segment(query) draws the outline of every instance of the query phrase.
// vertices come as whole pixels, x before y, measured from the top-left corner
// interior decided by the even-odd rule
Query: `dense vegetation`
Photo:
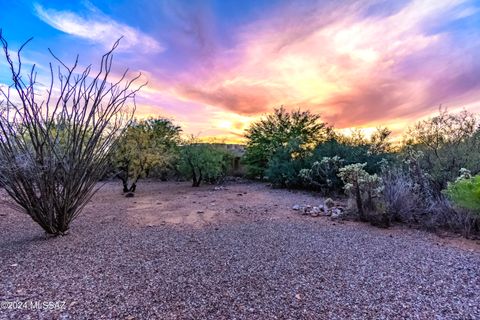
[[[438,115],[413,125],[408,131],[404,142],[394,147],[390,141],[390,130],[381,127],[367,139],[359,130],[348,136],[339,134],[320,120],[319,115],[299,111],[287,112],[283,107],[252,125],[247,132],[247,151],[245,159],[249,176],[267,180],[277,187],[301,188],[321,191],[325,195],[338,194],[344,191],[352,200],[352,207],[360,219],[385,226],[395,221],[421,225],[431,228],[447,228],[461,231],[466,235],[479,231],[480,195],[478,177],[456,179],[463,172],[478,174],[480,170],[480,133],[477,116],[466,111],[451,113],[441,109]],[[293,121],[301,116],[301,121]]]

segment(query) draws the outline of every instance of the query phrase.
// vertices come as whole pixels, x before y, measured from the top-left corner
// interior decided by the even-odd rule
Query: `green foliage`
[[[305,185],[321,190],[323,193],[327,193],[329,191],[336,191],[341,189],[343,184],[341,180],[338,176],[339,170],[344,164],[344,160],[336,155],[332,157],[323,157],[323,159],[319,161],[315,161],[312,165],[310,169],[304,169],[300,170],[299,176],[303,181]]]
[[[472,177],[469,172],[463,171],[461,177],[454,182],[453,183],[449,183],[447,188],[446,193],[450,200],[451,200],[458,206],[470,210],[480,216],[480,175],[474,176]]]
[[[232,160],[232,155],[226,150],[213,144],[205,143],[201,143],[194,141],[189,141],[180,148],[180,156],[177,168],[180,173],[187,179],[192,179],[192,187],[198,187],[204,181],[212,183],[217,182],[225,176]]]
[[[325,142],[317,146],[313,154],[313,158],[316,162],[325,157],[334,158],[332,157],[340,157],[345,165],[357,163],[366,163],[365,170],[370,173],[379,173],[381,170],[381,165],[385,160],[392,161],[394,155],[388,142],[388,138],[390,134],[389,129],[381,128],[368,139],[359,131],[354,131],[351,136],[339,135],[340,134],[333,135]]]
[[[388,140],[391,132],[385,128],[380,128],[368,139],[358,130],[347,136],[334,133],[331,129],[321,122],[319,115],[300,111],[287,112],[284,108],[279,108],[251,126],[247,131],[246,137],[248,141],[244,161],[249,177],[266,178],[276,186],[294,188],[313,188],[324,192],[331,191],[337,192],[341,190],[343,184],[337,175],[340,166],[361,162],[366,164],[366,171],[370,173],[379,173],[383,162],[394,158]]]
[[[147,176],[152,169],[156,167],[165,167],[173,165],[178,155],[177,147],[180,140],[181,127],[175,126],[169,119],[159,118],[136,121],[128,128],[120,140],[114,156],[114,160],[115,166],[120,172],[118,176],[122,180],[124,187],[124,192],[134,192],[136,188],[136,184],[139,178]],[[131,186],[127,186],[129,181],[131,181]]]
[[[246,154],[244,160],[247,169],[247,173],[250,177],[257,178],[263,178],[269,165],[276,165],[280,159],[291,159],[304,158],[304,155],[325,139],[330,129],[324,123],[320,121],[320,116],[307,111],[298,110],[289,112],[284,108],[280,107],[271,114],[266,115],[264,118],[254,123],[248,128],[245,136],[247,140]],[[273,171],[277,173],[278,169],[270,169],[270,176],[273,176]],[[279,159],[271,160],[275,155]]]
[[[325,193],[330,192],[340,192],[344,184],[338,176],[339,170],[342,166],[358,163],[365,163],[365,171],[369,173],[380,173],[382,167],[387,162],[391,162],[394,157],[389,144],[388,139],[390,133],[389,129],[381,128],[368,139],[359,130],[353,131],[351,135],[347,136],[338,134],[331,134],[328,140],[318,145],[306,162],[310,164],[298,173],[303,181],[305,187],[310,188],[319,189]]]
[[[300,171],[306,166],[306,154],[298,152],[300,148],[297,141],[291,141],[284,146],[278,149],[269,160],[265,173],[266,178],[275,186],[280,187],[285,187],[292,188],[302,186],[302,179],[299,175]]]
[[[358,212],[361,220],[366,220],[365,211],[371,211],[375,210],[375,204],[374,200],[380,196],[383,189],[382,180],[376,173],[372,175],[365,171],[366,163],[357,163],[348,165],[340,169],[338,175],[345,184],[344,188],[347,194],[355,199]]]
[[[478,130],[478,121],[476,116],[466,111],[458,113],[449,113],[445,110],[440,110],[438,115],[429,119],[419,122],[409,129],[403,152],[411,152],[410,149],[421,152],[421,157],[418,157],[418,165],[428,176],[435,192],[438,194],[446,187],[449,181],[454,181],[460,169],[465,168],[474,173],[480,172],[480,133]]]

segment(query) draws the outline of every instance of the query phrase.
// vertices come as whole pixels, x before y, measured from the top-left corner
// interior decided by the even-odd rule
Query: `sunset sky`
[[[358,1],[199,0],[89,1],[14,1],[0,0],[0,27],[13,50],[30,37],[35,37],[25,50],[24,55],[26,64],[36,63],[39,74],[48,76],[49,48],[68,62],[72,62],[78,52],[83,66],[94,62],[122,35],[123,39],[115,57],[116,70],[126,68],[143,73],[149,84],[138,96],[138,115],[159,115],[171,118],[188,133],[204,136],[217,136],[233,142],[240,138],[249,122],[281,105],[291,108],[309,109],[322,114],[323,119],[338,128],[389,126],[396,134],[415,121],[434,112],[442,105],[452,110],[460,108],[480,112],[480,0]],[[4,61],[0,58],[0,85],[10,83]]]

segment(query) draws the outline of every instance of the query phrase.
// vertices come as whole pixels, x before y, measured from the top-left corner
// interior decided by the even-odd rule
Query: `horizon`
[[[137,96],[137,117],[161,116],[172,119],[187,133],[232,143],[240,143],[244,131],[252,121],[282,105],[289,109],[299,108],[321,114],[324,121],[345,133],[352,128],[362,128],[367,132],[376,127],[388,127],[397,136],[414,122],[437,113],[440,104],[451,111],[463,109],[473,112],[480,112],[480,63],[474,54],[480,52],[480,2],[471,0],[435,1],[292,1],[164,1],[142,1],[83,1],[77,4],[58,1],[22,1],[5,4],[0,14],[0,26],[11,49],[15,50],[30,37],[34,38],[23,50],[25,66],[36,65],[40,81],[49,74],[48,65],[53,59],[48,52],[48,47],[69,65],[79,53],[81,65],[95,64],[117,39],[124,36],[113,60],[116,73],[128,67],[132,74],[141,72],[149,83]],[[3,59],[0,59],[0,85],[8,85],[10,81]]]

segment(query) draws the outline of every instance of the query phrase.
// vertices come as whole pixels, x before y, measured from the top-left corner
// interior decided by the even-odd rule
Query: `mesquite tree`
[[[202,182],[218,182],[226,176],[228,168],[232,160],[232,154],[219,146],[211,143],[200,143],[193,138],[189,141],[184,142],[180,149],[180,157],[177,168],[178,170],[185,178],[192,179],[192,187],[199,187]]]
[[[36,80],[35,65],[25,75],[22,69],[21,52],[27,42],[18,51],[16,62],[12,59],[7,42],[0,31],[0,37],[9,71],[12,77],[12,85],[8,88],[0,89],[0,182],[13,200],[11,206],[26,213],[49,234],[62,235],[68,231],[70,225],[97,190],[97,183],[106,172],[110,157],[120,136],[132,118],[135,107],[134,96],[141,86],[131,89],[132,85],[141,75],[127,81],[127,70],[112,83],[108,80],[111,75],[113,53],[120,39],[116,41],[111,50],[102,56],[99,72],[92,72],[92,65],[80,70],[77,57],[73,66],[69,67],[50,52],[59,65],[56,77],[51,62],[49,87],[42,93],[40,84]],[[127,102],[132,102],[131,107],[127,107]]]
[[[180,138],[181,128],[173,124],[171,120],[164,118],[134,120],[119,141],[119,145],[114,155],[114,164],[119,171],[117,175],[122,181],[123,185],[123,192],[135,192],[138,180],[142,177],[148,177],[150,171],[157,167],[167,167],[172,166],[178,155],[177,149],[180,142]]]

